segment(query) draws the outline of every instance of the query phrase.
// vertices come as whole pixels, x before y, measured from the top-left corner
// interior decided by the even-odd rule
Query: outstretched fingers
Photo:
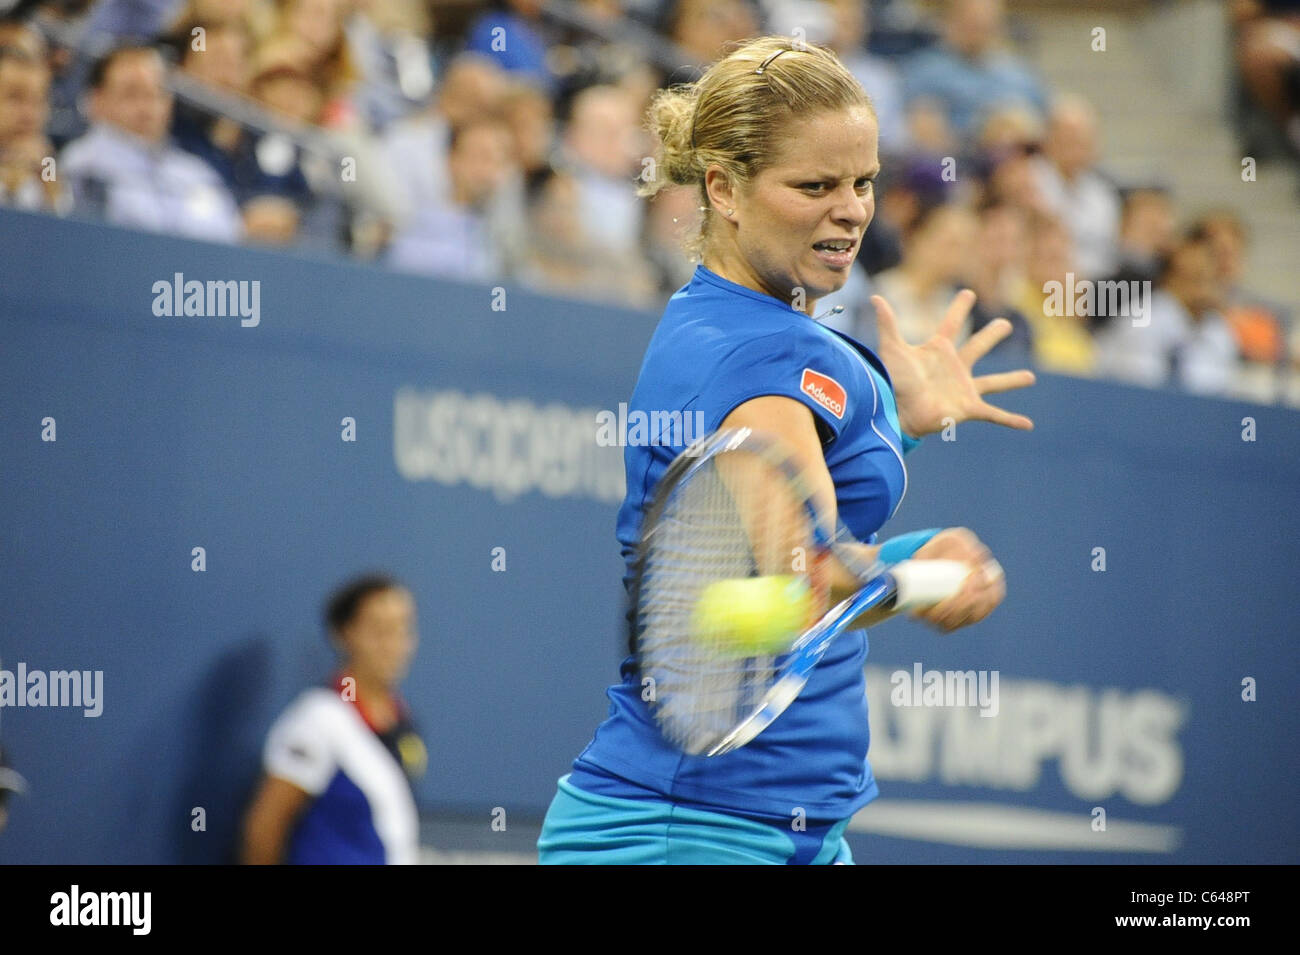
[[[963,289],[952,299],[938,328],[936,334],[955,342],[974,304],[976,297],[974,292],[969,289]]]
[[[1036,383],[1036,377],[1033,372],[1027,369],[1022,369],[1014,371],[977,376],[973,379],[977,390],[981,394],[987,394],[1004,392],[1030,386]]]

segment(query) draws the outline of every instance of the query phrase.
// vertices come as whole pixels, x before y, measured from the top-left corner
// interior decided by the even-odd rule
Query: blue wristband
[[[902,447],[902,451],[905,456],[922,443],[922,439],[918,438],[914,438],[900,431]]]
[[[941,527],[906,533],[889,539],[880,546],[879,559],[883,562],[890,564],[909,558],[933,537],[943,529]]]

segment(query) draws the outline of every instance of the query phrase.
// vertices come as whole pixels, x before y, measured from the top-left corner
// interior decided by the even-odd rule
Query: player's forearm
[[[246,865],[277,865],[283,861],[286,834],[281,827],[268,824],[263,820],[251,819],[245,828],[240,861]]]
[[[830,598],[832,605],[855,593],[862,588],[863,581],[857,572],[837,557],[831,560]],[[871,545],[856,543],[846,543],[839,546],[842,551],[848,551],[853,563],[863,569],[871,567],[878,560],[880,547],[876,545]]]

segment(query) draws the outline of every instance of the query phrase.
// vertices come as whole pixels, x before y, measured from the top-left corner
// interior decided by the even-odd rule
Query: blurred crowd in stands
[[[1269,394],[1298,365],[1288,313],[1241,285],[1251,232],[1230,208],[1180,210],[1161,182],[1116,182],[1101,169],[1096,105],[1068,91],[1049,89],[1009,42],[1007,14],[1000,0],[600,0],[484,3],[402,0],[0,0],[0,204],[212,241],[294,247],[350,255],[409,272],[487,282],[512,282],[551,292],[656,309],[691,276],[682,241],[698,224],[700,197],[690,189],[669,189],[647,204],[632,189],[652,151],[640,121],[655,88],[693,78],[738,39],[766,32],[792,33],[835,49],[873,98],[880,124],[881,172],[876,215],[833,322],[871,341],[874,327],[866,296],[878,291],[891,302],[912,341],[930,335],[957,287],[972,286],[980,296],[967,333],[1002,315],[1015,327],[999,352],[1049,371],[1176,387],[1207,394]],[[1229,10],[1242,100],[1271,126],[1284,156],[1300,157],[1300,0],[1243,0]],[[1074,295],[1088,282],[1152,283],[1152,300]]]

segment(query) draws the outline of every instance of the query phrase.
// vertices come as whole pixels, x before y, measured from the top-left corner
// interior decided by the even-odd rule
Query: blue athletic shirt
[[[800,401],[811,410],[821,434],[825,459],[835,486],[839,517],[858,539],[870,542],[902,501],[908,481],[902,455],[918,442],[902,437],[887,369],[869,349],[772,297],[731,282],[700,265],[687,285],[672,296],[647,350],[627,414],[681,411],[683,423],[702,410],[705,433],[713,432],[736,406],[759,396],[780,395]],[[863,666],[869,649],[866,633],[850,630],[834,642],[797,700],[761,735],[740,749],[719,757],[688,756],[663,738],[649,710],[631,656],[621,664],[621,682],[609,687],[610,714],[573,765],[572,784],[611,796],[667,797],[682,804],[788,821],[797,806],[812,820],[842,820],[879,795],[867,758],[869,731]],[[618,516],[617,531],[626,565],[625,586],[630,588],[642,517],[665,470],[684,448],[686,435],[668,434],[655,444],[625,447],[627,494]]]

